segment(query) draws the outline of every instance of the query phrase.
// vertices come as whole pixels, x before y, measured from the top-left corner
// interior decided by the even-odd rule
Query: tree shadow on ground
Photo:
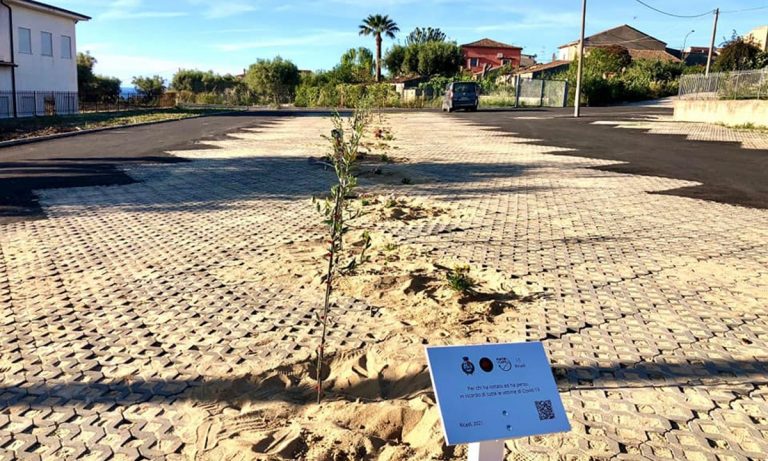
[[[32,190],[61,187],[121,185],[116,188],[106,188],[88,192],[86,200],[81,193],[57,193],[47,199],[52,205],[70,207],[61,213],[77,213],[80,206],[112,208],[130,212],[172,212],[180,210],[189,211],[188,207],[193,204],[195,212],[201,213],[253,205],[245,202],[262,199],[277,200],[302,200],[326,193],[333,180],[333,172],[311,161],[310,156],[271,156],[228,158],[215,158],[215,150],[210,158],[187,161],[173,157],[152,158],[153,164],[145,160],[81,159],[71,158],[48,162],[0,163],[0,187],[13,193],[8,195],[9,205],[21,206],[14,199],[29,199]],[[448,201],[474,197],[490,192],[498,194],[531,193],[543,190],[551,190],[552,186],[511,185],[510,179],[524,175],[538,166],[509,163],[420,163],[406,164],[410,171],[424,179],[411,184],[399,184],[388,190],[402,195],[421,194],[437,195]],[[116,164],[129,167],[128,173],[116,168]],[[9,171],[8,177],[3,178],[3,171]]]
[[[308,404],[313,401],[315,389],[314,381],[310,378],[315,376],[314,360],[301,364],[279,367],[257,375],[189,381],[183,380],[147,380],[92,382],[49,382],[30,385],[0,385],[0,409],[22,405],[34,408],[56,406],[78,406],[98,404],[131,405],[152,401],[154,403],[186,401],[209,403],[272,401],[285,401],[297,404]],[[623,362],[603,366],[554,364],[553,371],[560,391],[659,388],[755,386],[768,384],[768,361],[756,359],[749,360],[697,359],[696,361],[672,363],[644,362]],[[410,398],[432,391],[428,369],[424,366],[418,371],[392,379],[382,377],[361,379],[348,386],[327,386],[328,400],[375,401]],[[329,370],[324,370],[324,376],[328,376]]]

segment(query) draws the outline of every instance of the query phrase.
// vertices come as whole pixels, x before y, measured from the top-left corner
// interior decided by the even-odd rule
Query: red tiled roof
[[[558,60],[548,63],[538,64],[522,69],[520,69],[519,73],[524,73],[535,72],[560,67],[566,65],[568,65],[572,62],[563,60]]]
[[[523,48],[516,46],[503,43],[486,38],[473,42],[466,44],[460,46],[463,47],[473,47],[496,48],[521,49]]]
[[[633,60],[643,59],[644,60],[656,60],[666,62],[681,62],[681,60],[673,55],[665,51],[661,50],[643,50],[629,49],[628,51]]]

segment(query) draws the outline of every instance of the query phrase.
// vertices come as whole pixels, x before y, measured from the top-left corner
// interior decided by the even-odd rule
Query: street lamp
[[[695,32],[695,30],[692,30],[686,34],[684,39],[683,44],[681,51],[681,55],[683,63],[685,63],[686,58],[685,51],[686,43],[688,38],[691,34]]]

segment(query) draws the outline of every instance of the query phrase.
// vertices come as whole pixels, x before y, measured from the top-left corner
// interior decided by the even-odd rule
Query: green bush
[[[657,60],[628,60],[628,55],[616,47],[592,50],[585,58],[582,85],[582,102],[592,106],[598,106],[633,101],[661,98],[677,94],[679,87],[679,79],[686,69],[683,63],[664,62]],[[552,78],[568,80],[569,86],[569,103],[573,103],[575,97],[576,77],[578,62],[574,61],[565,72]]]
[[[314,86],[304,82],[296,91],[295,106],[300,107],[337,107],[352,108],[360,106],[362,102],[367,101],[374,107],[397,107],[401,104],[399,96],[394,90],[390,84],[383,83],[359,84],[343,84],[326,83],[320,86]]]

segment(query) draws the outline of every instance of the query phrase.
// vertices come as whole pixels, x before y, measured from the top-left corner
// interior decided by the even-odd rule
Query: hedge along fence
[[[397,107],[401,105],[399,96],[392,85],[386,83],[370,84],[330,84],[319,86],[300,85],[296,90],[294,104],[298,107],[336,107],[351,108],[358,107],[362,101],[368,99],[374,107]]]

